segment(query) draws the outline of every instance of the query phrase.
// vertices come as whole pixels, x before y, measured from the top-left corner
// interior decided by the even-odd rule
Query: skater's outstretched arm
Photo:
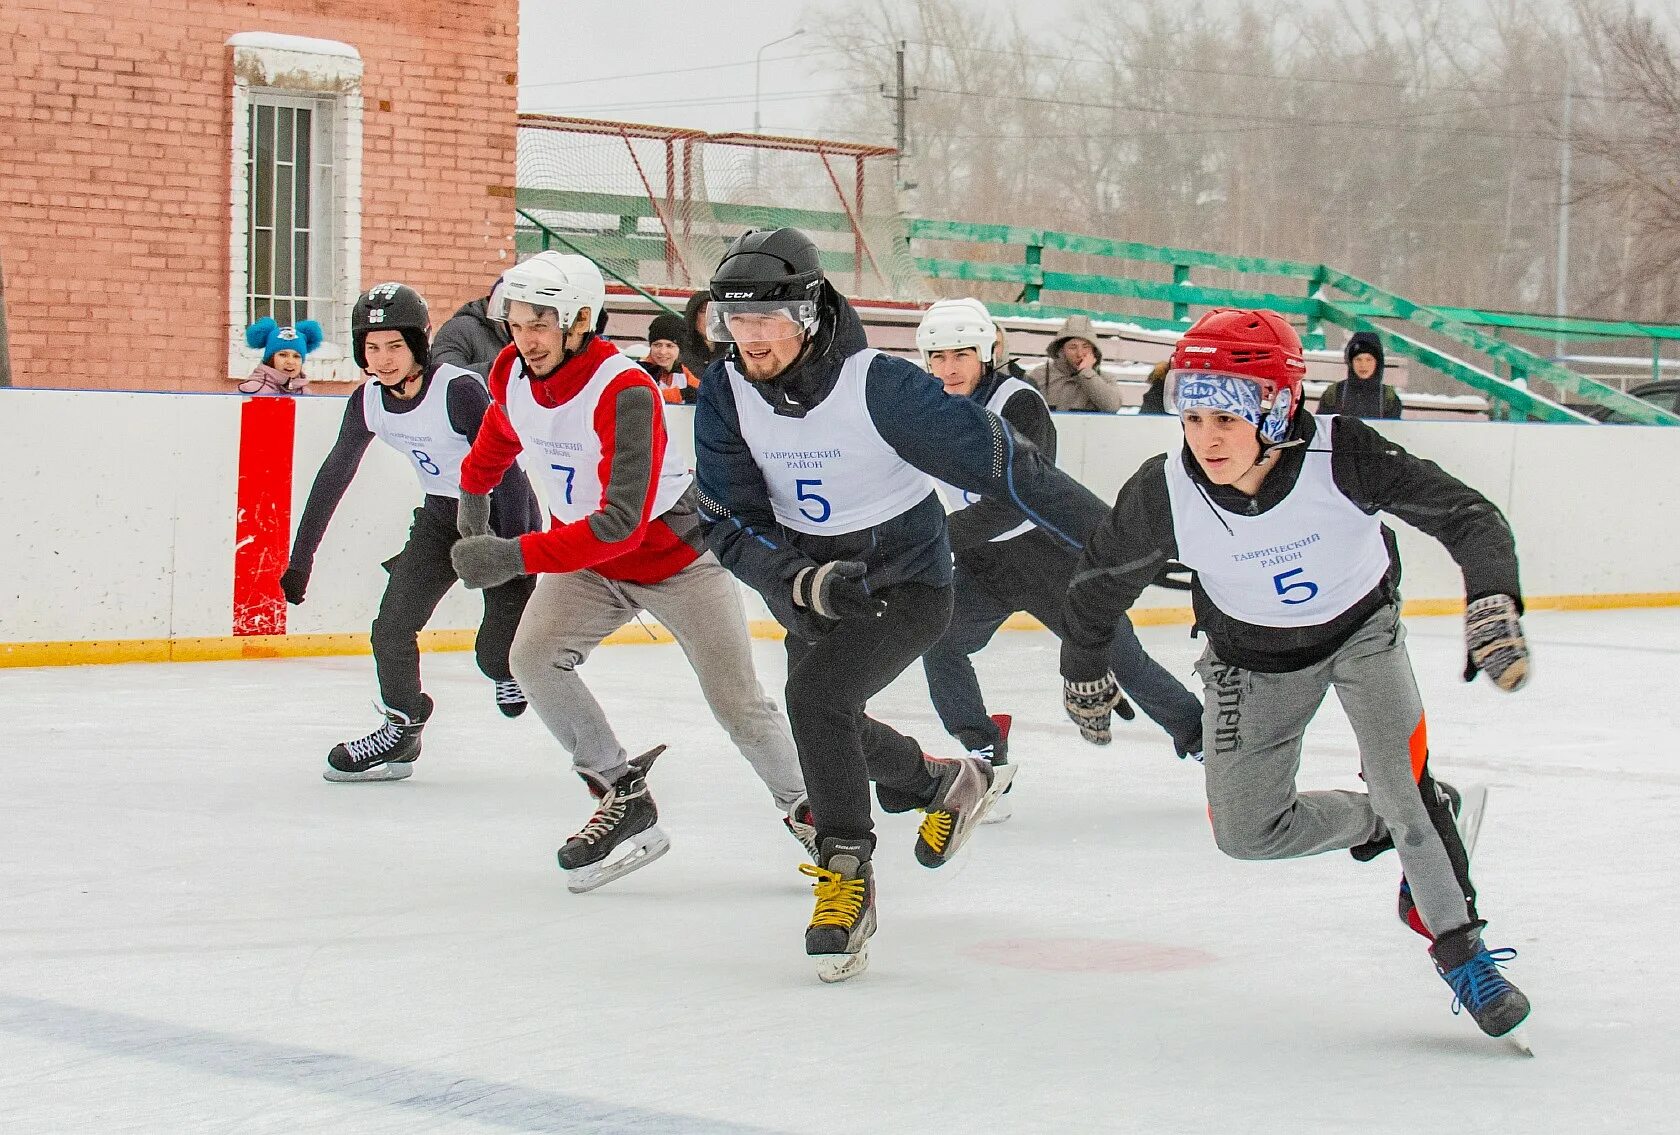
[[[758,592],[783,626],[791,629],[809,617],[793,603],[793,582],[802,569],[817,566],[814,560],[788,545],[775,518],[764,477],[742,436],[732,390],[721,362],[716,362],[701,383],[695,418],[696,478],[700,516],[708,545],[724,566]]]
[[[950,484],[1009,505],[1069,548],[1078,550],[1101,521],[1106,509],[1100,499],[1045,457],[1033,443],[1016,434],[1006,423],[970,399],[950,397],[931,375],[905,360],[883,354],[872,361],[867,378],[866,402],[877,431],[908,463]]]
[[[287,567],[281,578],[281,588],[289,603],[303,603],[315,556],[332,516],[358,470],[360,462],[374,436],[367,426],[363,398],[380,396],[379,388],[370,381],[357,388],[347,400],[338,436],[316,475],[293,541]]]
[[[1064,679],[1081,682],[1101,679],[1109,672],[1109,653],[1116,624],[1151,583],[1165,563],[1177,555],[1164,470],[1165,454],[1147,460],[1123,487],[1112,510],[1090,538],[1073,575],[1064,607],[1061,666]]]
[[[1428,460],[1413,455],[1357,418],[1339,416],[1333,419],[1334,443],[1332,474],[1341,491],[1367,512],[1386,511],[1441,542],[1463,572],[1467,599],[1472,602],[1493,595],[1509,595],[1521,610],[1521,592],[1513,533],[1501,511],[1487,498]]]
[[[461,465],[461,486],[463,493],[488,494],[500,483],[524,447],[505,412],[507,386],[518,355],[511,345],[504,349],[491,369],[487,402],[469,434],[473,445]],[[452,424],[461,429],[461,423],[454,423],[455,392],[453,384],[450,390]]]
[[[980,546],[1019,525],[1025,517],[1019,510],[997,496],[984,496],[974,504],[950,515],[949,522],[949,537],[953,552]],[[1047,461],[1054,462],[1057,448],[1057,435],[1048,407],[1041,396],[1032,390],[1019,390],[1004,404],[1000,417],[1021,437],[1032,443]]]

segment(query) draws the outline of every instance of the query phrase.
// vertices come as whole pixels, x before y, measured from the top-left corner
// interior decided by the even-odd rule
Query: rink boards
[[[371,446],[327,533],[304,605],[287,609],[273,590],[316,469],[338,432],[343,398],[249,399],[237,396],[10,390],[0,392],[0,524],[5,550],[0,584],[0,665],[360,653],[386,577],[380,565],[402,546],[418,492],[406,461],[382,444]],[[1672,475],[1677,435],[1661,428],[1441,422],[1384,423],[1382,432],[1481,490],[1506,512],[1517,535],[1526,592],[1533,607],[1609,607],[1680,603],[1680,545],[1672,518],[1680,513],[1680,486]],[[1177,443],[1178,424],[1171,418],[1059,414],[1060,464],[1107,501],[1144,459]],[[1455,566],[1435,541],[1397,523],[1405,566],[1403,589],[1414,613],[1445,613],[1461,605],[1462,581]],[[458,588],[439,607],[426,643],[432,648],[466,648],[479,615],[478,597]],[[1135,616],[1142,623],[1187,620],[1182,593],[1151,590]],[[692,409],[667,407],[671,438],[692,457]],[[775,633],[763,604],[748,596],[757,633]],[[617,637],[648,642],[649,631],[632,625]]]

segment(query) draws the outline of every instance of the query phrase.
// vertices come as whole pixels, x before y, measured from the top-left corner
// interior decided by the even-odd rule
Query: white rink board
[[[230,635],[240,402],[237,396],[4,390],[0,403],[0,643],[210,637]],[[1378,427],[1410,450],[1438,461],[1505,509],[1517,534],[1526,591],[1532,595],[1587,595],[1680,590],[1680,484],[1672,474],[1680,434],[1658,428],[1401,421]],[[335,516],[318,555],[306,603],[289,610],[288,630],[298,633],[366,632],[385,584],[382,563],[401,549],[419,493],[403,458],[375,441]],[[1108,501],[1143,460],[1177,443],[1174,419],[1058,414],[1062,465]],[[294,529],[317,468],[335,438],[345,405],[340,397],[299,398],[292,495]],[[1463,595],[1460,574],[1437,543],[1397,523],[1405,565],[1404,593],[1408,599],[1453,599]],[[436,629],[471,629],[482,612],[478,598],[458,587],[445,598],[431,624]],[[692,460],[692,409],[667,409],[673,442]],[[1183,595],[1151,589],[1143,605],[1182,606]],[[750,616],[769,617],[757,595],[748,594]]]
[[[1491,943],[1521,951],[1507,973],[1533,997],[1535,1060],[1513,1057],[1457,1016],[1417,937],[1395,920],[1393,856],[1362,865],[1339,853],[1280,863],[1241,863],[1218,855],[1206,823],[1199,767],[1174,761],[1165,738],[1141,721],[1121,726],[1111,749],[1084,746],[1061,715],[1049,635],[1004,634],[976,660],[995,710],[1015,713],[1016,818],[981,830],[950,867],[931,873],[913,863],[914,815],[879,819],[880,924],[869,972],[842,987],[821,986],[800,947],[811,895],[773,805],[707,712],[676,646],[629,646],[595,652],[583,671],[631,748],[672,741],[651,779],[673,850],[648,868],[589,896],[567,894],[552,851],[587,815],[586,795],[534,717],[503,721],[468,653],[427,655],[424,672],[439,706],[411,781],[332,786],[318,775],[328,745],[370,726],[371,660],[350,658],[7,670],[0,733],[6,788],[0,850],[0,1129],[9,1135],[581,1132],[680,1133],[1124,1132],[1223,1135],[1589,1135],[1673,1131],[1680,909],[1671,852],[1680,836],[1680,774],[1667,759],[1679,728],[1680,610],[1532,614],[1535,681],[1516,696],[1461,682],[1457,619],[1408,621],[1439,776],[1492,788],[1474,870]],[[1358,788],[1353,737],[1332,697],[1309,735],[1302,786]],[[938,751],[949,751],[914,670],[873,702],[872,711]],[[1179,627],[1149,627],[1142,641],[1174,674],[1187,675],[1196,647]],[[781,685],[780,645],[755,645],[765,684]]]

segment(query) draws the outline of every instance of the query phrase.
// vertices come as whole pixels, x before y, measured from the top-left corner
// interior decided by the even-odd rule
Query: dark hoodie
[[[1378,336],[1370,332],[1357,332],[1350,338],[1344,350],[1344,359],[1347,367],[1346,378],[1328,388],[1319,400],[1318,412],[1326,414],[1339,413],[1362,418],[1380,419],[1398,419],[1402,417],[1402,404],[1396,388],[1382,382],[1386,364],[1383,347]],[[1352,358],[1361,353],[1372,355],[1376,360],[1376,369],[1369,379],[1358,378],[1352,368]]]
[[[759,592],[783,626],[804,638],[819,637],[827,627],[791,602],[791,583],[800,568],[843,559],[866,563],[870,588],[877,591],[905,582],[948,587],[952,578],[952,559],[943,506],[933,490],[913,507],[866,530],[818,536],[783,527],[775,517],[763,472],[740,427],[728,359],[714,363],[702,382],[695,420],[696,472],[700,512],[709,545],[724,565]],[[940,383],[912,362],[879,353],[871,360],[864,382],[864,402],[873,428],[908,464],[962,489],[1005,501],[1069,548],[1078,548],[1106,511],[1101,501],[1045,458],[1036,447],[974,401],[947,396]],[[847,360],[868,348],[864,328],[849,304],[825,283],[821,322],[800,358],[777,379],[748,384],[777,414],[799,419],[833,393]],[[845,485],[827,485],[822,491],[839,496]]]
[[[711,363],[727,355],[729,347],[726,343],[709,344],[695,328],[695,317],[700,308],[710,301],[709,291],[703,290],[694,293],[687,302],[682,316],[683,328],[682,338],[677,340],[680,349],[679,364],[697,376],[702,376]]]
[[[430,360],[435,363],[449,363],[472,371],[485,379],[500,352],[512,340],[503,325],[489,320],[486,315],[487,296],[465,303],[436,333],[430,348]]]

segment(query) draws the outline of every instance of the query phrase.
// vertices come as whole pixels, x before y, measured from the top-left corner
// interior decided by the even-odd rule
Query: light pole
[[[753,123],[753,133],[758,134],[761,130],[760,100],[762,55],[767,49],[805,34],[804,29],[800,28],[787,35],[765,44],[759,48],[755,54],[755,75]],[[759,152],[756,146],[753,151],[752,181],[755,191],[759,185]]]

